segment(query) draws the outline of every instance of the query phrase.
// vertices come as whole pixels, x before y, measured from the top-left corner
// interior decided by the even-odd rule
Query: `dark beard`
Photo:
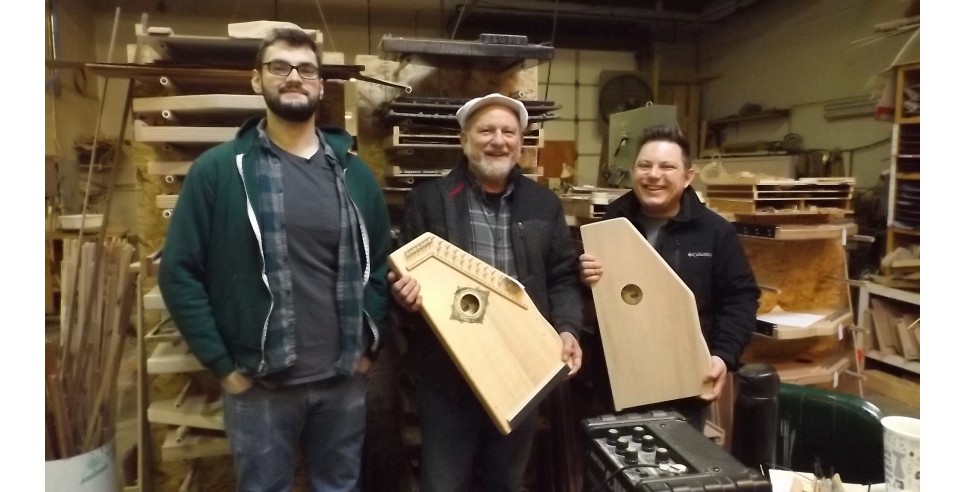
[[[283,120],[295,123],[302,123],[307,121],[314,116],[318,107],[318,101],[309,100],[308,103],[295,105],[282,103],[279,97],[274,98],[264,97],[266,105],[270,111]]]

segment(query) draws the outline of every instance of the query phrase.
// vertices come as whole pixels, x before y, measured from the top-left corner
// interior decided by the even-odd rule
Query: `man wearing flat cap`
[[[582,312],[578,260],[558,197],[547,188],[524,176],[518,164],[528,120],[527,110],[520,101],[495,93],[467,101],[456,113],[461,129],[460,140],[464,156],[446,177],[416,186],[408,196],[400,240],[402,245],[429,231],[520,281],[537,308],[559,334],[563,343],[561,358],[570,368],[568,378],[580,370],[582,353],[578,341]],[[460,492],[469,490],[475,464],[479,467],[483,491],[516,491],[522,488],[537,420],[537,412],[533,412],[507,436],[500,433],[431,330],[421,318],[409,316],[414,325],[410,353],[416,380],[421,432],[421,490],[425,492]],[[391,292],[398,305],[413,314],[421,307],[420,286],[411,276],[398,277],[390,272]]]

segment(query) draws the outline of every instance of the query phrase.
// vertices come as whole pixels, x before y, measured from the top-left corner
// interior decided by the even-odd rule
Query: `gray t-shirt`
[[[340,335],[336,296],[336,285],[340,231],[340,215],[335,178],[335,165],[326,158],[323,146],[309,159],[289,153],[273,145],[282,165],[285,228],[292,279],[296,334],[296,363],[270,379],[281,384],[302,384],[335,376],[335,364],[340,354]]]
[[[649,217],[642,214],[640,220],[645,232],[645,238],[653,247],[657,248],[657,242],[663,227],[667,222],[667,219]]]

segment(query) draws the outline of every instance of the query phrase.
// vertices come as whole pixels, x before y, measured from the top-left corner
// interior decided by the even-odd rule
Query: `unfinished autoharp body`
[[[616,218],[580,226],[584,250],[602,263],[604,273],[592,288],[603,348],[616,410],[699,395],[711,391],[711,384],[702,381],[710,371],[710,353],[702,334],[694,296],[689,288],[626,218]]]
[[[519,282],[438,236],[427,232],[400,248],[389,256],[390,267],[400,276],[410,275],[420,284],[422,300],[421,312],[499,430],[508,435],[523,417],[533,410],[546,394],[565,377],[569,369],[561,360],[562,342],[553,328],[540,313]]]

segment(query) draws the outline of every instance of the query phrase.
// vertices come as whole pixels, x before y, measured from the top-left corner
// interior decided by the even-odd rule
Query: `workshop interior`
[[[83,1],[45,0],[45,477],[46,491],[239,491],[219,379],[191,352],[158,287],[169,229],[182,188],[201,154],[237,137],[244,122],[266,116],[266,98],[253,91],[254,64],[262,39],[276,28],[297,28],[313,39],[319,54],[321,95],[314,122],[351,136],[350,154],[366,164],[382,193],[391,241],[387,258],[394,272],[407,271],[424,287],[422,319],[443,344],[500,433],[512,435],[521,420],[536,418],[523,489],[536,492],[654,491],[920,491],[920,116],[919,1],[813,0],[367,0]],[[539,341],[556,335],[520,281],[434,235],[405,238],[411,191],[449,177],[469,145],[458,110],[473,99],[495,93],[519,102],[527,115],[519,139],[518,172],[549,192],[567,224],[576,277],[577,254],[592,253],[609,267],[594,286],[580,285],[582,368],[571,378]],[[706,208],[733,228],[761,295],[740,356],[696,426],[676,404],[706,392],[710,341],[693,292],[632,221],[613,218],[614,206],[638,194],[644,131],[658,124],[673,127],[687,140],[693,177],[688,187]],[[358,488],[365,492],[419,492],[422,454],[418,383],[408,363],[420,354],[394,305],[366,382],[366,416]],[[306,469],[299,467],[293,490],[313,490]]]

